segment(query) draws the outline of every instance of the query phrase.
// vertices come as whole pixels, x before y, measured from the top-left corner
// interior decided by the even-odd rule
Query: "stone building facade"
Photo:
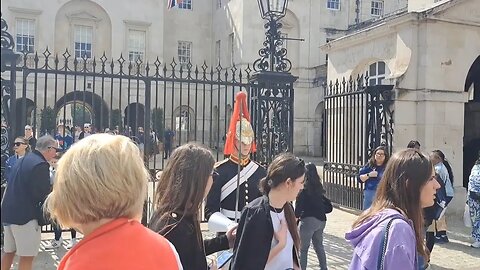
[[[100,58],[104,53],[110,59],[117,59],[121,54],[127,61],[139,58],[143,61],[153,62],[158,58],[162,62],[169,63],[174,57],[177,62],[203,65],[204,61],[209,65],[220,63],[224,69],[230,68],[233,62],[240,69],[252,64],[257,57],[264,38],[264,29],[256,1],[234,0],[184,0],[175,8],[167,9],[167,1],[147,0],[133,2],[125,0],[112,1],[104,0],[2,0],[2,15],[10,27],[9,31],[15,36],[19,50],[27,44],[29,50],[42,52],[47,47],[54,53],[62,54],[67,48],[71,54]],[[407,0],[378,0],[366,1],[344,0],[290,0],[287,13],[283,21],[283,34],[285,38],[301,38],[305,41],[285,40],[288,56],[293,63],[292,74],[299,77],[295,85],[295,120],[294,149],[297,154],[319,156],[322,152],[323,91],[326,79],[327,53],[318,49],[321,45],[345,34],[351,25],[360,25],[407,8]],[[183,112],[198,113],[192,108],[177,108],[164,108],[167,120],[178,126],[175,122]],[[118,105],[117,98],[106,95],[102,106],[106,108],[119,109],[124,116],[130,104]],[[227,119],[232,104],[224,104],[225,108],[217,108],[220,119]],[[62,98],[61,94],[56,95],[46,94],[47,104],[55,104]],[[132,96],[131,103],[143,104],[145,98],[140,91],[140,97]],[[44,106],[42,93],[38,92],[38,108]],[[85,92],[91,92],[91,82],[87,82]],[[122,100],[130,99],[122,93]],[[221,126],[220,135],[226,131]]]
[[[457,195],[454,208],[463,212],[464,191],[461,187],[466,185],[469,173],[480,147],[480,15],[480,2],[473,0],[452,0],[448,1],[420,0],[409,0],[408,9],[360,27],[352,27],[345,36],[322,46],[322,50],[328,53],[328,79],[333,80],[344,77],[368,74],[372,77],[378,77],[379,66],[381,66],[380,83],[394,85],[394,108],[394,149],[404,148],[410,140],[417,139],[422,145],[422,150],[426,152],[436,149],[443,151],[453,167]]]

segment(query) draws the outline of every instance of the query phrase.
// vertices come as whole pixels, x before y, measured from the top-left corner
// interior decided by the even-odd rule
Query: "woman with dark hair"
[[[354,248],[353,257],[349,269],[365,269],[414,270],[418,269],[417,254],[428,258],[428,253],[425,248],[423,233],[424,223],[422,208],[433,206],[436,192],[440,186],[436,180],[432,164],[428,158],[415,149],[405,149],[394,154],[387,165],[382,180],[379,184],[376,196],[370,208],[362,213],[354,223],[352,231],[346,233],[346,238]]]
[[[473,167],[469,178],[468,189],[468,202],[471,220],[472,220],[472,237],[474,241],[471,245],[471,247],[476,248],[480,248],[480,153],[479,151],[477,159]]]
[[[364,193],[363,208],[364,210],[368,209],[371,205],[377,189],[377,187],[381,179],[386,165],[389,159],[389,155],[385,146],[379,146],[373,151],[371,156],[368,162],[359,172],[358,178],[357,178],[360,183],[364,183]]]
[[[317,256],[320,266],[320,270],[326,270],[327,268],[326,256],[323,244],[323,232],[326,225],[326,213],[330,213],[332,210],[332,205],[329,199],[324,196],[325,191],[321,183],[315,164],[310,163],[306,165],[305,182],[305,188],[299,194],[296,201],[295,210],[296,217],[300,219],[299,227],[299,231],[301,242],[300,259],[300,263],[302,270],[305,270],[307,266],[307,262],[308,250],[312,241]]]
[[[443,161],[445,160],[445,156],[441,150],[435,150],[430,153],[430,158],[434,166],[435,172],[437,175],[437,180],[442,181],[441,188],[437,194],[437,199],[440,198],[440,193],[442,194],[442,198],[445,202],[444,209],[453,198],[454,194],[453,184],[450,177],[452,175]],[[445,215],[442,215],[438,220],[434,219],[431,225],[427,230],[427,245],[431,251],[433,249],[433,245],[431,245],[431,239],[435,238],[435,243],[448,243],[449,241],[447,234],[447,224]]]
[[[237,231],[237,237],[234,247],[234,253],[230,270],[257,270],[299,269],[298,252],[300,245],[300,239],[297,228],[294,210],[290,202],[295,200],[304,183],[305,165],[304,161],[291,154],[279,154],[272,162],[268,168],[266,177],[260,181],[260,186],[263,196],[256,199],[250,203],[243,209]]]
[[[189,143],[178,147],[172,154],[160,177],[155,195],[155,209],[150,223],[149,228],[159,233],[169,240],[175,247],[178,253],[184,269],[208,270],[206,255],[233,247],[235,228],[231,228],[226,234],[209,240],[203,240],[200,227],[198,214],[202,203],[209,191],[213,183],[214,167],[214,158],[210,151],[204,147]]]

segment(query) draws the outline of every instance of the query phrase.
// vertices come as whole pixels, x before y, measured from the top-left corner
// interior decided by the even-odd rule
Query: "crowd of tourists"
[[[35,149],[26,155],[27,139],[23,137],[15,139],[16,162],[10,169],[1,211],[5,239],[1,270],[11,269],[15,255],[19,256],[19,270],[31,269],[41,243],[40,226],[53,222],[60,233],[55,235],[55,241],[60,240],[61,228],[73,228],[72,233],[79,231],[84,238],[72,246],[57,267],[62,270],[93,269],[172,269],[213,270],[217,269],[250,270],[307,269],[308,249],[312,245],[318,258],[320,269],[328,269],[323,239],[328,213],[332,212],[332,204],[326,196],[316,166],[288,153],[278,154],[266,168],[251,159],[251,155],[256,149],[245,94],[240,92],[237,96],[225,144],[226,159],[216,163],[210,149],[195,143],[187,143],[173,150],[164,170],[158,174],[158,184],[154,196],[154,210],[147,227],[140,223],[147,194],[147,183],[151,177],[144,164],[140,146],[127,136],[104,133],[86,136],[65,148],[66,142],[48,135],[37,138]],[[420,143],[408,147],[390,155],[382,145],[374,150],[368,163],[359,171],[358,180],[364,184],[364,210],[344,237],[354,248],[350,269],[401,269],[414,270],[427,268],[432,247],[428,241],[448,242],[444,211],[453,195],[451,170],[442,152],[434,150],[428,157],[419,150]],[[469,187],[469,203],[472,215],[473,247],[479,247],[480,223],[480,158],[472,171]],[[211,225],[219,221],[227,221],[214,238],[203,240],[199,214],[204,201],[206,217]],[[207,261],[207,255],[218,253],[217,259]]]

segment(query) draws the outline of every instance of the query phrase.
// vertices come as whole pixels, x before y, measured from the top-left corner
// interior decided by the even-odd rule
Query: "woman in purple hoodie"
[[[354,247],[353,257],[349,269],[356,270],[375,270],[384,269],[393,270],[397,269],[408,270],[417,270],[417,253],[428,258],[424,243],[423,230],[423,208],[433,205],[436,191],[440,187],[435,178],[435,172],[429,159],[416,149],[407,149],[398,152],[393,155],[387,165],[383,177],[378,186],[377,192],[371,207],[362,213],[354,224],[352,231],[347,233],[345,237]]]

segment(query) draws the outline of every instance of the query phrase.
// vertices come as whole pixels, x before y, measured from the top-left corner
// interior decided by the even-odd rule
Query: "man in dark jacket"
[[[2,269],[10,269],[16,253],[19,257],[19,269],[32,269],[33,261],[34,257],[38,254],[41,238],[41,233],[40,226],[45,225],[43,217],[42,205],[50,191],[50,180],[49,165],[48,161],[55,157],[56,153],[59,149],[57,143],[52,136],[46,135],[37,140],[36,148],[33,152],[29,153],[14,165],[12,172],[12,179],[8,183],[3,200],[1,208],[1,218],[5,233],[4,240],[4,254],[2,257]]]

